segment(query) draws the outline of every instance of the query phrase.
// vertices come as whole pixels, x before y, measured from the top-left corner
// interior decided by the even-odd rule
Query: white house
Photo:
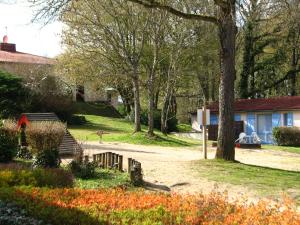
[[[244,121],[244,132],[250,136],[252,132],[256,132],[261,139],[263,143],[273,143],[272,132],[273,127],[286,126],[295,126],[300,128],[300,96],[284,96],[282,97],[271,98],[265,99],[240,99],[235,101],[234,106],[235,115],[234,116],[235,121]],[[218,124],[219,112],[218,101],[209,105],[208,107],[211,113],[210,116],[210,123],[214,125]],[[192,123],[192,127],[196,130],[200,129],[197,123],[197,118],[196,113],[192,113],[191,121]]]

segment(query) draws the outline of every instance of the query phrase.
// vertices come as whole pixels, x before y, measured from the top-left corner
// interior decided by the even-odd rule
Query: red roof
[[[40,64],[53,65],[55,62],[55,60],[50,58],[34,55],[20,52],[15,52],[1,51],[0,49],[0,62],[22,63],[35,64]]]
[[[275,111],[296,110],[300,110],[300,96],[282,96],[284,97],[269,98],[263,99],[265,98],[257,99],[239,99],[235,101],[234,106],[234,111],[237,112],[241,112],[262,111]],[[210,112],[218,112],[219,110],[218,102],[216,102],[211,104],[207,107],[212,111]]]

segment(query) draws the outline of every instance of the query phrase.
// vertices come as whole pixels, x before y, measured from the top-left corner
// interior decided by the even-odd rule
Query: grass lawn
[[[88,122],[86,125],[76,126],[70,126],[69,130],[73,136],[77,139],[81,141],[99,141],[99,138],[96,133],[98,130],[102,130],[106,132],[103,136],[103,141],[110,142],[120,142],[134,144],[150,145],[154,145],[176,147],[187,147],[196,146],[202,143],[196,140],[176,137],[175,135],[171,135],[165,136],[161,132],[157,131],[155,132],[156,136],[155,138],[149,138],[146,133],[147,127],[145,126],[142,127],[143,131],[139,133],[132,134],[134,126],[133,123],[120,118],[114,118],[106,117],[95,115],[84,115]]]
[[[96,169],[96,175],[95,177],[90,179],[86,179],[76,178],[75,181],[75,188],[88,189],[109,188],[113,188],[123,186],[130,186],[130,183],[128,173],[122,173],[118,171],[98,169]]]
[[[200,176],[205,177],[210,180],[219,182],[245,186],[263,196],[280,196],[281,192],[289,193],[296,199],[299,204],[300,202],[300,172],[295,172],[282,170],[242,164],[242,163],[227,162],[222,160],[202,160],[194,163],[193,165],[193,169],[197,170]]]
[[[284,146],[268,145],[262,145],[262,149],[273,150],[277,150],[284,151],[292,153],[299,153],[300,155],[300,147],[294,147]]]

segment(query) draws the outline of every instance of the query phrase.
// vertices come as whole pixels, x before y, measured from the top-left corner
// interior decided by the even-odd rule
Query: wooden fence
[[[94,154],[93,157],[93,162],[97,163],[97,164],[100,168],[107,169],[118,169],[119,171],[123,171],[123,156],[115,153],[109,152],[105,152],[107,153]]]

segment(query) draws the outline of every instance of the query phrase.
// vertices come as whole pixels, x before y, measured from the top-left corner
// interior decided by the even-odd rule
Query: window
[[[234,120],[237,121],[241,121],[241,114],[235,114],[234,116]]]
[[[286,126],[293,126],[293,113],[289,112],[291,113],[284,113],[283,116],[283,125]]]

